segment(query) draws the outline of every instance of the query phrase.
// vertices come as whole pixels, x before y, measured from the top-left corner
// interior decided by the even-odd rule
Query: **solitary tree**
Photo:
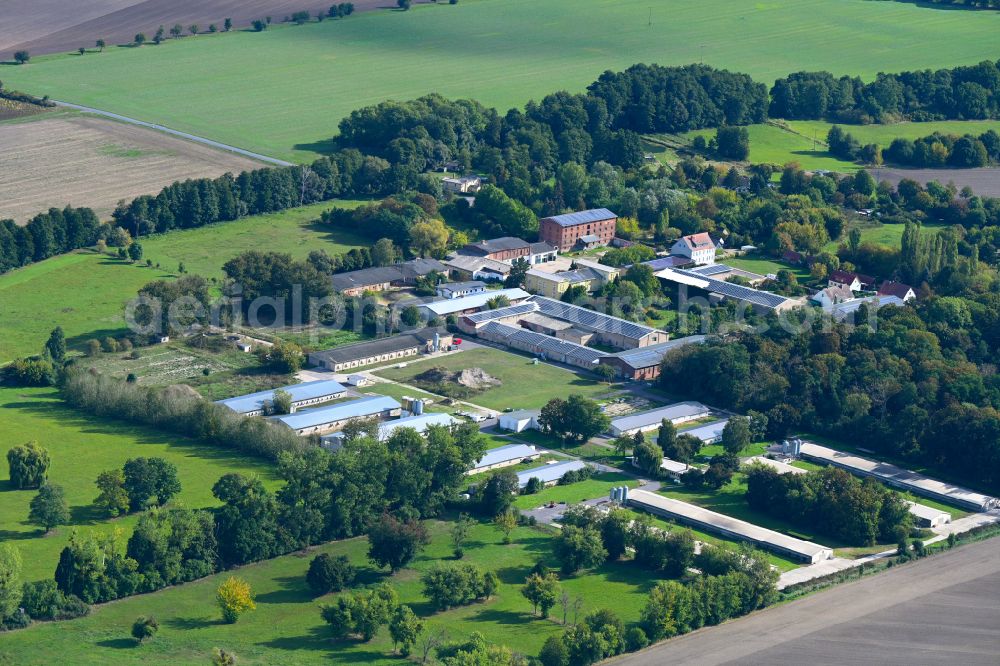
[[[95,43],[95,45],[100,51],[102,53],[106,45],[106,43],[104,39],[97,39]]]
[[[430,541],[423,524],[418,521],[403,522],[388,514],[384,514],[379,521],[369,532],[369,545],[368,556],[370,561],[377,566],[382,567],[388,566],[393,573],[407,565],[415,556],[420,549]]]
[[[164,26],[160,25],[154,35],[153,42],[158,45],[163,41],[164,37]]]
[[[224,621],[231,624],[236,622],[241,615],[256,608],[250,585],[245,580],[231,575],[217,589],[217,602],[221,609]]]
[[[44,483],[50,463],[49,455],[46,449],[40,446],[33,440],[22,445],[16,446],[8,450],[7,457],[9,468],[9,477],[12,486],[17,489],[38,488]]]
[[[740,416],[733,416],[728,421],[723,429],[721,437],[722,443],[725,451],[731,454],[738,454],[751,443],[751,430],[749,421],[746,417]]]
[[[45,351],[54,363],[61,364],[65,360],[66,350],[66,342],[64,333],[61,326],[57,326],[51,333],[45,345]]]
[[[135,35],[134,39],[134,43],[136,46],[140,46],[146,42],[146,38],[145,34],[140,32]]]
[[[290,414],[292,409],[292,396],[287,392],[280,389],[274,390],[272,405],[275,414]]]
[[[547,618],[550,610],[556,603],[560,588],[557,577],[553,573],[549,573],[544,576],[538,573],[532,573],[526,580],[525,584],[521,589],[521,594],[532,603],[534,615],[538,615],[540,609],[542,618]]]
[[[28,519],[30,523],[42,527],[46,533],[58,525],[68,524],[70,516],[62,487],[46,483],[40,488],[38,493],[30,502]]]
[[[223,31],[228,32],[232,29],[233,23],[233,22],[231,18],[225,18],[224,21]]]
[[[306,578],[308,585],[316,595],[322,595],[332,592],[338,592],[348,587],[353,583],[355,575],[355,569],[346,556],[342,555],[333,557],[326,553],[322,553],[314,558],[310,563]]]
[[[181,24],[176,24],[170,29],[170,33],[175,39],[180,37],[183,31]]]
[[[503,534],[503,543],[510,544],[512,540],[511,536],[513,531],[517,525],[517,516],[514,510],[508,509],[495,516],[494,523]]]
[[[138,261],[142,258],[143,254],[143,249],[140,243],[134,241],[127,249],[128,256],[130,260],[134,262]]]
[[[211,658],[211,663],[215,666],[236,666],[237,662],[237,658],[235,653],[229,650],[222,648],[214,648]]]
[[[411,4],[410,0],[397,0],[397,4],[399,8],[405,11],[409,9]]]
[[[20,65],[26,64],[30,59],[30,53],[25,50],[19,50],[14,53],[14,58],[16,62]]]
[[[389,630],[393,643],[394,651],[398,649],[401,655],[408,656],[423,629],[424,625],[408,606],[400,605],[395,611],[389,622]]]
[[[464,513],[459,515],[458,519],[452,524],[451,533],[453,548],[453,553],[456,559],[461,559],[464,555],[464,544],[468,538],[470,532],[476,521]]]
[[[146,638],[152,638],[158,630],[159,625],[156,619],[152,616],[139,616],[132,625],[131,634],[140,645]]]
[[[193,24],[189,26],[189,32],[193,35],[197,35],[199,31],[199,28],[197,24]]]
[[[609,364],[599,364],[594,370],[595,374],[597,374],[599,378],[609,385],[614,381],[616,374],[615,368]]]
[[[81,56],[85,54],[86,52],[86,48],[82,46],[78,48],[78,52]]]

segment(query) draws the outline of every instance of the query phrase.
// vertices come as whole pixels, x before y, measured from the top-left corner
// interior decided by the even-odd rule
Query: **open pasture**
[[[872,79],[878,71],[944,67],[996,58],[996,36],[1000,31],[1000,12],[935,11],[909,3],[813,0],[755,3],[709,0],[664,2],[585,0],[464,0],[458,4],[415,5],[409,12],[378,11],[304,26],[273,26],[263,33],[237,32],[168,41],[159,46],[111,49],[102,54],[62,55],[34,59],[28,66],[3,68],[4,83],[29,92],[113,111],[277,157],[305,161],[324,149],[342,117],[354,109],[388,99],[405,100],[435,91],[450,97],[469,97],[503,110],[561,89],[580,91],[607,69],[622,69],[640,61],[672,65],[700,62],[748,73],[767,85],[794,70],[824,70]]]
[[[4,146],[4,156],[0,171],[0,217],[26,223],[30,217],[51,207],[92,207],[101,219],[107,219],[118,201],[144,194],[155,194],[174,181],[205,177],[215,177],[227,172],[235,173],[262,167],[258,161],[141,127],[95,117],[61,114],[57,117],[40,116],[35,121],[0,124],[0,145]]]
[[[561,607],[555,607],[549,620],[531,617],[531,605],[518,591],[536,560],[555,568],[549,532],[523,527],[515,529],[512,544],[502,545],[500,531],[486,523],[473,527],[463,561],[497,573],[502,584],[491,600],[434,614],[424,597],[419,577],[423,571],[453,558],[447,523],[431,523],[432,543],[405,569],[392,576],[371,567],[365,557],[367,542],[363,538],[337,542],[212,576],[199,581],[97,607],[88,617],[67,622],[43,624],[8,635],[0,646],[0,663],[40,664],[63,660],[78,664],[123,664],[152,659],[163,663],[206,664],[214,646],[235,652],[241,664],[409,664],[393,653],[388,630],[383,627],[371,642],[335,641],[320,616],[319,604],[332,602],[336,595],[314,598],[304,581],[310,559],[320,552],[345,555],[359,568],[358,585],[387,581],[398,591],[401,603],[407,604],[424,620],[427,633],[446,629],[448,641],[464,640],[473,632],[481,632],[488,641],[505,644],[521,654],[536,655],[547,637],[563,632]],[[648,592],[655,582],[648,572],[629,563],[608,564],[560,581],[571,597],[583,597],[579,618],[598,608],[613,608],[626,623],[637,621]],[[236,625],[222,624],[214,598],[217,584],[233,573],[247,579],[256,595],[257,609],[244,615]],[[133,620],[140,614],[154,614],[162,627],[155,638],[138,647],[127,634]],[[413,655],[419,661],[419,645]],[[573,622],[572,607],[567,618]]]
[[[63,327],[71,347],[81,349],[85,340],[124,333],[123,304],[149,281],[176,278],[179,262],[184,262],[187,272],[222,278],[221,266],[230,258],[245,250],[262,249],[292,253],[296,258],[304,258],[311,250],[323,248],[334,254],[367,243],[349,234],[333,233],[312,223],[322,210],[333,205],[356,205],[356,202],[327,202],[320,204],[193,229],[141,238],[145,254],[155,265],[149,269],[144,262],[135,265],[89,250],[83,250],[42,261],[0,276],[0,365],[19,356],[39,353],[49,332],[58,324]]]
[[[110,520],[94,511],[92,501],[99,494],[94,482],[100,472],[123,465],[128,458],[143,456],[161,456],[177,465],[182,491],[174,501],[192,509],[217,504],[210,487],[227,472],[257,473],[273,490],[277,482],[271,465],[235,452],[201,444],[178,435],[121,422],[93,418],[64,406],[54,389],[26,389],[0,388],[0,452],[5,458],[0,470],[0,540],[18,547],[23,559],[25,580],[37,580],[51,576],[73,528],[109,533],[120,527],[126,540],[137,520],[137,515]],[[37,491],[11,489],[5,457],[8,447],[34,440],[50,452],[49,482],[63,486],[71,514],[71,524],[59,527],[48,535],[42,535],[39,529],[27,523],[29,503]]]

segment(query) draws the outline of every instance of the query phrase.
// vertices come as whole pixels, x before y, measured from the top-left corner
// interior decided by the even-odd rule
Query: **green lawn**
[[[109,110],[280,157],[306,161],[325,148],[340,119],[352,110],[387,99],[408,99],[434,91],[453,97],[469,97],[503,110],[558,90],[580,91],[607,69],[623,69],[639,61],[667,65],[700,62],[751,74],[767,85],[788,72],[824,70],[872,79],[878,71],[946,67],[994,58],[1000,13],[934,11],[913,4],[851,0],[774,0],[764,3],[699,0],[652,3],[645,0],[547,0],[464,0],[458,4],[417,5],[409,12],[376,11],[299,27],[273,26],[261,34],[243,31],[186,38],[138,48],[110,48],[100,54],[37,57],[27,66],[2,68],[6,86]]]
[[[808,170],[826,170],[850,174],[863,166],[831,155],[825,143],[827,134],[832,124],[824,121],[775,121],[770,123],[748,126],[751,149],[749,159],[751,163],[768,163],[780,165],[795,161],[802,168]],[[978,135],[990,129],[1000,130],[1000,121],[937,121],[922,123],[907,122],[882,125],[841,125],[862,144],[877,143],[886,149],[894,139],[899,137],[914,139],[938,132],[962,135],[968,133]],[[690,142],[698,134],[710,140],[715,134],[715,129],[702,129],[675,136],[681,141]],[[670,154],[664,153],[664,160]]]
[[[556,485],[548,487],[537,493],[529,495],[521,495],[516,499],[514,504],[518,509],[525,510],[533,509],[552,502],[570,505],[586,500],[607,497],[612,487],[624,485],[633,488],[637,487],[638,481],[632,477],[624,474],[612,472],[596,473],[589,479],[566,485]]]
[[[101,471],[120,466],[130,457],[155,456],[166,458],[178,467],[182,491],[175,501],[191,508],[217,505],[210,488],[220,477],[229,472],[256,473],[274,489],[278,484],[270,465],[229,451],[200,444],[181,436],[119,422],[93,418],[64,406],[53,389],[22,389],[2,388],[0,392],[0,438],[4,460],[0,468],[0,541],[13,544],[22,552],[25,579],[34,580],[51,576],[72,528],[97,529],[107,532],[122,527],[127,538],[138,517],[107,520],[93,510],[91,505],[98,492],[93,482]],[[26,523],[29,503],[36,490],[13,490],[9,484],[5,457],[7,448],[33,439],[50,451],[51,461],[49,482],[63,486],[71,513],[72,525],[59,527],[50,535],[42,537],[37,528]]]
[[[848,223],[848,229],[855,227],[860,228],[862,242],[867,242],[899,249],[901,245],[902,236],[905,229],[905,224],[885,224],[872,220],[856,220]],[[947,225],[930,222],[923,225],[922,232],[927,233],[936,233]],[[849,232],[845,231],[843,240],[829,242],[823,249],[829,252],[835,253],[840,244],[846,241]]]
[[[176,231],[140,239],[146,256],[162,268],[147,268],[144,262],[134,265],[86,249],[52,258],[0,275],[0,365],[19,356],[39,353],[50,331],[58,324],[63,327],[71,347],[80,348],[87,338],[124,334],[123,303],[134,296],[141,287],[150,281],[175,277],[179,261],[185,261],[187,272],[221,278],[221,267],[226,260],[245,250],[260,249],[288,252],[302,259],[313,249],[324,249],[333,254],[370,243],[360,238],[343,232],[334,234],[309,223],[319,216],[320,211],[346,202],[336,201],[189,230]],[[337,331],[338,336],[358,339],[350,332]],[[349,200],[348,206],[359,204]]]
[[[490,348],[481,347],[435,359],[408,363],[405,368],[390,368],[379,370],[377,374],[386,378],[412,385],[413,377],[432,367],[443,367],[451,371],[458,371],[467,368],[478,367],[502,381],[501,385],[469,397],[467,401],[492,409],[501,410],[509,407],[516,409],[533,409],[541,407],[554,397],[565,397],[570,394],[580,394],[592,399],[609,394],[609,388],[606,384],[581,376],[569,370],[542,363],[535,365],[527,357]]]
[[[360,569],[359,584],[387,579],[387,574],[372,569],[365,559],[366,540],[353,539],[241,568],[237,573],[249,581],[256,595],[257,609],[244,615],[235,626],[222,624],[214,600],[215,587],[230,573],[219,574],[196,582],[98,607],[87,617],[67,622],[44,624],[5,635],[0,645],[0,663],[35,664],[65,663],[106,665],[151,661],[176,664],[206,664],[214,646],[235,651],[240,664],[394,664],[407,663],[391,655],[392,644],[384,627],[368,645],[354,641],[334,642],[319,615],[319,603],[329,603],[333,597],[313,598],[303,580],[310,560],[316,553],[346,554]],[[502,582],[498,594],[489,601],[434,614],[424,600],[419,581],[420,572],[452,556],[446,524],[432,525],[433,542],[410,566],[390,579],[403,601],[425,620],[430,631],[446,627],[449,640],[466,639],[474,630],[483,633],[488,640],[507,645],[519,652],[534,656],[548,636],[561,632],[561,610],[557,604],[550,621],[531,617],[531,606],[518,591],[534,562],[540,559],[554,567],[549,534],[538,529],[517,528],[511,545],[502,545],[500,532],[488,524],[474,527],[464,560],[497,572]],[[628,563],[610,565],[561,581],[565,590],[584,599],[583,613],[602,607],[614,608],[626,623],[637,621],[647,594],[656,581],[648,572]],[[138,648],[129,636],[130,623],[140,614],[154,614],[161,626],[155,638]]]
[[[370,246],[369,240],[345,231],[333,231],[316,222],[321,213],[333,207],[355,208],[366,202],[351,200],[338,200],[319,203],[276,213],[260,215],[188,230],[178,230],[141,239],[145,257],[159,263],[168,271],[175,271],[180,261],[185,263],[187,272],[210,277],[223,278],[222,265],[231,258],[248,249],[289,253],[299,259],[305,258],[311,250],[324,249],[331,254],[344,253],[353,248]]]
[[[780,270],[790,270],[800,282],[809,279],[809,272],[803,266],[793,266],[780,261],[776,259],[767,258],[759,256],[753,256],[749,257],[727,257],[722,261],[727,265],[763,275],[772,274],[776,274]]]

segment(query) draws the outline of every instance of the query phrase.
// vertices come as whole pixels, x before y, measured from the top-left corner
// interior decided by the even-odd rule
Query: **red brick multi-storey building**
[[[576,248],[610,244],[615,235],[617,218],[616,214],[607,209],[601,208],[544,218],[540,222],[540,238],[564,252]]]

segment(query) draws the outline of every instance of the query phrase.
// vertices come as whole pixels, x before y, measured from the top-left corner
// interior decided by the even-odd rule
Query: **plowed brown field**
[[[154,194],[173,181],[191,178],[218,176],[228,171],[234,173],[263,166],[254,160],[143,128],[94,117],[61,115],[24,122],[0,124],[0,146],[4,147],[4,155],[0,169],[0,218],[10,218],[21,224],[38,212],[67,205],[92,207],[102,218],[106,218],[120,199],[127,199],[143,194]]]
[[[137,32],[143,32],[151,39],[159,24],[168,29],[175,24],[183,25],[186,35],[188,26],[196,23],[204,32],[212,22],[221,29],[225,18],[233,18],[235,28],[246,28],[252,20],[271,15],[276,22],[296,11],[308,10],[314,15],[319,11],[326,11],[334,0],[93,0],[68,2],[64,0],[3,0],[0,4],[0,60],[10,58],[15,50],[28,50],[32,55],[75,50],[79,47],[93,48],[97,38],[105,39],[108,45],[130,43]],[[395,6],[395,0],[354,0],[355,10],[360,11],[380,7]]]

